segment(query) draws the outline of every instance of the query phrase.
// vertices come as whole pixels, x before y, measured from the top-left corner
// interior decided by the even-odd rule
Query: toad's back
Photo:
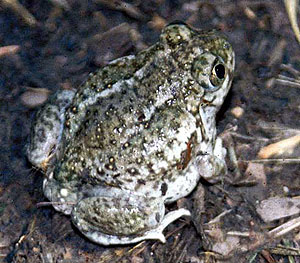
[[[100,72],[92,76],[75,98],[67,113],[66,126],[71,128],[65,130],[64,141],[64,155],[57,167],[56,179],[61,181],[80,180],[101,183],[124,188],[136,188],[137,184],[143,185],[147,182],[161,180],[161,176],[168,176],[168,171],[172,171],[169,176],[174,175],[174,169],[183,169],[182,154],[187,148],[187,144],[192,140],[197,140],[196,127],[196,118],[186,109],[187,103],[192,96],[197,97],[191,90],[193,83],[190,73],[179,67],[177,62],[158,45],[147,51],[146,61],[138,68],[131,68],[144,58],[142,53],[139,57],[130,56],[125,60],[117,61],[109,65]],[[121,64],[126,64],[127,74],[119,79],[117,77],[109,83],[102,79],[107,69],[108,73],[117,65],[119,69]]]
[[[200,151],[211,153],[215,136],[215,114],[225,97],[229,88],[230,73],[224,65],[224,60],[229,66],[233,64],[232,50],[228,42],[214,31],[205,32],[201,34],[186,27],[168,26],[162,35],[158,43],[135,56],[128,56],[114,61],[95,74],[91,75],[88,81],[80,88],[66,114],[66,119],[63,137],[54,172],[54,178],[60,183],[69,183],[98,185],[102,184],[136,191],[140,188],[160,189],[164,179],[172,182],[188,165],[193,156]],[[216,68],[219,63],[223,68],[219,69],[220,79],[217,75]],[[208,91],[216,89],[213,95]],[[226,88],[220,88],[222,84]]]

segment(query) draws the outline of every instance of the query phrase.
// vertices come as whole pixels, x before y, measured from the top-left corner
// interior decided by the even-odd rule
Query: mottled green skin
[[[157,238],[163,240],[161,232],[168,223],[189,212],[185,209],[164,216],[164,203],[172,202],[190,193],[197,184],[201,176],[211,181],[215,181],[219,174],[225,171],[224,151],[220,143],[216,143],[215,115],[222,104],[231,84],[234,66],[234,55],[231,47],[227,40],[214,31],[195,31],[185,25],[175,24],[165,28],[156,44],[136,55],[117,59],[94,74],[80,87],[66,111],[61,140],[57,142],[57,149],[47,170],[47,178],[44,184],[44,193],[51,201],[70,202],[59,205],[53,205],[56,209],[72,216],[73,222],[85,235],[94,241],[103,244],[116,244],[136,242],[140,240]],[[37,140],[33,134],[31,141]],[[220,70],[216,73],[216,64]]]
[[[190,75],[183,79],[182,76],[186,76],[185,71],[190,72],[194,58],[192,49],[196,47],[203,47],[210,52],[218,55],[227,61],[229,54],[233,60],[231,47],[225,39],[221,38],[213,31],[198,34],[193,31],[189,31],[193,41],[181,39],[177,40],[178,31],[172,28],[172,33],[177,35],[173,38],[168,38],[161,37],[161,41],[147,50],[140,53],[133,59],[124,58],[107,66],[90,77],[77,93],[66,115],[67,128],[64,134],[67,145],[64,153],[66,157],[61,160],[62,166],[57,166],[58,171],[55,178],[63,182],[71,180],[79,180],[86,166],[90,170],[94,165],[95,177],[89,172],[92,178],[100,182],[107,183],[108,178],[101,176],[101,172],[111,174],[109,183],[118,186],[134,180],[157,180],[152,172],[147,178],[135,172],[132,177],[127,171],[130,164],[137,169],[148,160],[165,158],[162,153],[166,146],[172,147],[174,138],[163,138],[163,143],[153,154],[147,154],[146,159],[141,153],[143,149],[138,149],[137,153],[133,152],[136,148],[143,148],[143,144],[159,140],[160,136],[157,129],[166,134],[169,129],[176,129],[181,126],[181,119],[184,114],[181,109],[186,108],[186,103],[190,100],[195,101],[198,108],[201,102],[202,90]],[[162,96],[158,91],[160,87],[169,86],[177,82],[178,86],[163,92],[172,94],[158,110],[160,114],[153,114],[154,121],[144,118],[144,111],[148,109],[158,100],[158,96]],[[98,93],[121,80],[132,80],[132,84],[128,85],[125,81],[121,83],[122,87],[121,92],[115,93],[108,97],[100,98],[92,106],[88,102],[89,97],[96,97]],[[143,67],[147,67],[146,73],[140,78],[133,74]],[[86,160],[101,159],[101,168],[92,161],[88,166]],[[165,42],[173,49],[171,54],[167,54]],[[133,134],[126,135],[127,129],[136,130]],[[175,166],[181,159],[176,159],[171,163]],[[114,158],[114,162],[109,162],[110,158]],[[163,33],[168,34],[169,29]],[[160,181],[161,172],[158,176]],[[228,49],[223,48],[228,45]],[[139,127],[143,127],[141,132]]]

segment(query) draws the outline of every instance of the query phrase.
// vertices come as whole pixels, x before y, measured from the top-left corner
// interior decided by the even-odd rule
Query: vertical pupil
[[[225,75],[225,67],[221,64],[219,64],[215,66],[215,70],[216,74],[219,79],[223,79]]]

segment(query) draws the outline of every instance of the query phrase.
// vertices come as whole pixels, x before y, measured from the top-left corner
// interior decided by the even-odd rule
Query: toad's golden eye
[[[228,73],[228,71],[221,58],[211,53],[207,52],[197,57],[194,61],[192,68],[192,74],[199,84],[206,90],[211,91],[215,91],[219,89],[222,85]]]

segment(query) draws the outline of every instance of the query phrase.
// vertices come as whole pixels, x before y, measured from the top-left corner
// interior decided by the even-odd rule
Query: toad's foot
[[[149,239],[157,239],[161,241],[163,243],[167,242],[166,241],[165,237],[162,232],[169,224],[173,222],[179,218],[183,216],[191,216],[191,215],[190,211],[184,208],[182,208],[177,210],[169,212],[170,213],[166,214],[163,220],[157,228],[148,232],[153,232],[153,234],[154,238],[146,238]]]

